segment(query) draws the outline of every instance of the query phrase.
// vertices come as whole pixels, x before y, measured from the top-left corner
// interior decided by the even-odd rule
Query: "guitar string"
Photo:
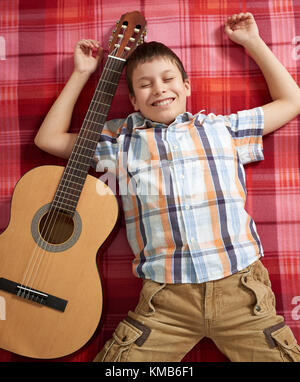
[[[50,221],[49,223],[49,219],[45,222],[45,226],[43,227],[51,227],[51,222],[54,217],[54,223],[52,224],[52,228],[50,233],[48,232],[41,233],[46,240],[48,239],[49,241],[54,226],[55,228],[55,221],[57,221],[57,216],[61,218],[61,213],[60,215],[58,211],[56,214],[54,213],[49,212],[48,217],[51,215]],[[67,173],[67,175],[64,179],[64,184],[62,184],[62,187],[68,187],[67,182],[69,185],[72,178],[72,173]],[[74,153],[79,152],[77,151],[81,149],[80,145],[80,141],[85,140],[84,136],[80,136],[78,142],[78,146],[76,146]],[[31,273],[29,277],[29,280],[34,270],[37,259],[37,256],[36,259],[33,265]],[[112,61],[112,65],[108,60],[108,64],[106,64],[108,68],[113,66],[114,61]],[[56,203],[58,208],[62,206],[59,204],[64,204],[58,200]],[[89,129],[89,123],[86,123],[84,129]],[[42,262],[40,261],[37,268],[36,273],[37,274],[39,266]],[[90,137],[89,131],[88,130],[86,134]],[[31,288],[33,288],[33,282],[31,282]],[[79,161],[80,167],[82,165]],[[68,177],[71,177],[71,179],[68,179]],[[100,89],[101,91],[101,85],[100,87],[99,91]],[[105,76],[102,78],[106,78]],[[24,282],[25,284],[25,280],[24,278]],[[103,73],[106,74],[106,72]],[[30,295],[30,290],[29,293]]]
[[[111,67],[109,69],[109,64],[107,69],[110,71],[114,71],[118,76],[116,84],[114,81],[113,85],[117,86],[119,81],[119,79],[123,69],[123,64],[121,70],[120,69],[117,71],[113,70],[112,68],[117,61],[113,59]],[[99,101],[101,100],[99,98],[98,100],[96,96],[94,101],[94,99],[92,100],[96,103],[98,103],[110,107],[110,105],[107,105]],[[85,140],[89,140],[93,142],[93,141],[88,138],[82,138]],[[89,131],[91,130],[87,129],[88,132],[95,133],[94,131]],[[92,121],[89,119],[90,122],[94,123],[94,122],[98,123],[100,122]],[[83,154],[78,154],[81,155],[90,159],[90,158],[86,156]],[[64,220],[69,218],[67,217],[63,217]],[[134,32],[139,34],[139,30],[137,33],[136,29]],[[109,93],[108,94],[108,95],[113,96],[113,94]],[[116,64],[114,69],[118,68]],[[122,39],[124,36],[124,29],[123,31],[123,35]],[[99,92],[100,89],[97,88],[98,92]],[[118,49],[115,49],[115,54],[117,50]],[[105,119],[104,122],[103,121],[102,126],[105,122]],[[73,176],[74,178],[74,174],[70,176],[72,177]],[[96,112],[94,110],[94,116]],[[60,191],[65,193],[67,193],[64,191]],[[56,203],[60,203],[57,201],[56,199]],[[123,51],[123,55],[125,52],[126,51]],[[73,162],[76,162],[74,159],[73,160]],[[50,238],[51,234],[51,232],[49,236]],[[107,113],[104,115],[107,116]],[[88,149],[90,149],[89,146]],[[103,94],[103,89],[102,92]],[[90,108],[89,111],[91,110]]]
[[[21,286],[22,287],[27,283],[26,281],[26,277],[31,265],[33,257],[36,253],[35,252],[37,251],[34,251],[33,255],[30,261],[22,281]],[[49,213],[47,217],[48,223],[46,220],[44,227],[50,226],[51,222],[49,224],[49,215],[52,215],[50,219],[51,220],[52,220],[55,214],[54,214],[50,212]],[[41,235],[44,235],[45,238],[46,234],[48,238],[50,238],[51,233],[50,233],[47,235],[47,232],[42,232]],[[69,181],[68,177],[71,176],[72,179],[72,174],[68,173],[65,179],[67,181]],[[76,145],[75,151],[81,150],[80,149],[80,145],[78,145],[77,147]],[[35,260],[31,273],[32,273],[34,269],[36,261]],[[63,202],[58,202],[57,205],[58,208],[59,206],[59,204],[63,204]],[[40,237],[38,241],[40,241],[38,244],[41,244],[42,240]],[[110,61],[109,63],[109,59],[106,63],[107,64],[109,68]],[[37,245],[36,248],[37,249],[41,247]],[[23,290],[20,288],[19,292],[21,292]],[[89,127],[87,122],[86,127]],[[59,213],[57,213],[55,218],[56,218]],[[53,227],[56,225],[54,224],[51,226]],[[63,187],[67,185],[65,184],[64,184]],[[79,141],[81,137],[79,137]],[[84,140],[85,140],[84,136],[83,139]],[[89,137],[89,132],[88,135]]]
[[[97,122],[96,121],[89,119],[89,120],[84,128],[84,132],[87,132],[86,136],[83,135],[79,137],[77,144],[79,145],[75,148],[74,152],[74,156],[76,155],[81,148],[80,145],[81,144],[79,141],[83,141],[90,140],[91,136],[90,137],[90,133],[95,133],[89,129],[89,123],[93,122]],[[57,223],[57,215],[59,220],[61,220],[62,213],[61,215],[58,211],[56,214],[54,213],[49,212],[47,219],[48,220],[50,214],[52,215],[49,222],[46,221],[44,227],[46,226],[47,227],[51,226],[51,221],[54,219]],[[117,69],[117,65],[113,65],[118,62],[113,58],[112,57],[112,61],[109,60],[106,62],[105,69],[110,70],[112,70]],[[97,102],[101,104],[103,104],[100,100],[97,93],[92,101],[97,101],[95,102],[91,102],[92,104],[92,108],[89,108],[89,111],[94,111],[96,110],[92,110],[96,107]],[[54,221],[54,224],[52,224],[52,228],[50,233],[41,233],[45,239],[47,237],[49,241],[54,228],[56,226]],[[70,184],[70,181],[72,181],[73,174],[68,173],[65,179],[65,183],[66,183]],[[26,277],[30,267],[31,261],[28,268],[21,285],[25,285],[26,281]],[[71,158],[71,162],[75,163],[79,163],[79,166],[86,166],[86,165]],[[32,274],[34,270],[37,259],[37,257],[33,265],[31,273],[29,277],[29,281],[32,276]],[[37,275],[39,267],[40,267],[42,258],[41,257],[37,267],[35,277]],[[64,202],[59,202],[59,197],[56,201],[57,206],[55,207],[62,207],[58,205],[63,203]],[[98,93],[102,91],[101,86],[104,87],[101,82],[99,89],[96,90]],[[108,75],[110,74],[105,72],[103,78],[101,79],[109,79],[105,76],[110,76]],[[65,187],[67,188],[70,186],[62,183],[61,188]],[[34,281],[31,281],[31,287],[27,289],[29,289],[33,290],[33,285]],[[69,218],[64,216],[63,219],[64,221]],[[46,252],[45,249],[44,251],[39,251],[42,256],[42,252]],[[95,115],[95,113],[92,117],[93,120]],[[65,193],[65,191],[61,190],[62,193]],[[68,177],[72,177],[69,180]],[[30,290],[29,290],[28,294],[30,294]],[[47,246],[49,244],[46,244],[46,248]],[[42,239],[38,239],[41,240],[42,242]],[[101,93],[100,96],[101,98]]]
[[[121,74],[123,69],[123,64],[120,71],[115,71],[118,74],[117,83],[112,83],[116,86],[118,85]],[[100,101],[95,94],[95,96],[93,99],[94,103],[98,103],[104,105],[106,105]],[[108,70],[113,71],[115,70],[111,69],[112,68],[109,69],[109,59],[106,64]],[[112,61],[112,66],[110,67],[113,67],[114,63],[118,62],[114,59]],[[85,166],[87,164],[80,163],[82,162],[77,162],[80,166],[83,165]],[[85,138],[81,136],[80,138],[83,138],[83,140],[90,140],[90,139],[85,137]],[[88,123],[89,122],[95,123],[94,122],[98,123],[100,122],[93,121],[89,119]],[[99,88],[99,90],[97,86],[97,91],[100,92],[102,83],[101,84]],[[91,131],[88,129],[84,131],[95,133],[94,131]],[[48,237],[50,240],[51,233],[53,229],[52,227],[52,229]],[[112,97],[113,96],[116,90],[115,90],[113,94],[109,93]],[[75,175],[73,174],[68,174],[68,176],[70,175],[71,177]],[[78,154],[85,157],[87,157],[86,156],[82,154]],[[74,163],[75,162],[76,164],[76,160],[72,159]],[[61,220],[61,215],[59,215],[59,219]],[[64,222],[66,218],[67,217],[63,217]],[[105,119],[103,123],[100,124],[104,125],[105,121]],[[32,270],[31,274],[32,273],[34,269],[34,265]],[[124,57],[125,55],[125,50],[123,53]],[[97,106],[93,104],[92,107]],[[89,108],[89,111],[91,111],[91,108]],[[59,203],[57,199],[56,203]],[[95,112],[94,115],[96,114],[95,110],[93,111]],[[39,265],[40,265],[41,261],[41,258],[40,261]],[[108,112],[107,110],[106,117]],[[79,147],[80,150],[80,144],[78,147]],[[62,191],[60,192],[64,192],[66,191]],[[105,77],[101,78],[104,79]],[[113,68],[116,69],[116,68],[117,67]],[[52,216],[51,219],[52,221]],[[54,227],[55,225],[52,226]],[[115,50],[117,50],[116,48]],[[94,99],[95,97],[95,101]],[[107,104],[106,106],[108,106]],[[37,267],[39,268],[39,266]],[[103,93],[103,90],[102,91]],[[100,95],[101,97],[101,94]],[[110,105],[109,106],[110,108]],[[100,133],[101,135],[101,132]],[[37,275],[37,272],[36,273]]]
[[[60,217],[61,219],[61,213],[60,215],[58,211],[56,214],[51,212],[47,215],[52,215],[51,216],[50,221],[46,221],[44,227],[51,227],[51,222],[53,219],[57,221],[57,215],[59,219]],[[50,233],[43,233],[44,237],[45,239],[47,236],[48,240],[49,240],[54,227],[55,227],[55,221],[53,225],[52,223],[52,228]],[[69,173],[68,173],[65,179],[65,183],[70,183],[71,180],[73,175]],[[37,259],[37,256],[36,259],[33,265],[32,269],[31,274],[29,277],[29,280],[34,270]],[[33,288],[33,282],[31,282],[31,287],[29,288],[28,295],[30,295],[30,293]],[[80,144],[76,147],[74,153],[79,150],[81,149]],[[59,200],[56,201],[57,207],[60,207],[59,204],[63,204],[63,202],[60,203]],[[41,258],[36,271],[36,275],[37,275],[39,267],[41,263]],[[80,136],[82,137],[79,137],[79,141],[85,140],[85,137]],[[109,67],[109,60],[107,65],[107,62],[106,65],[108,69]],[[90,137],[89,133],[89,129],[88,130],[84,130],[88,132],[87,136],[88,135]],[[85,127],[85,128],[89,128],[88,124],[88,122]],[[63,187],[68,187],[68,185],[64,184]],[[114,60],[112,63],[111,67],[113,67]],[[79,162],[80,168],[82,164],[82,163]],[[70,175],[71,179],[67,179]],[[47,220],[49,220],[49,216],[47,218]],[[99,89],[101,92],[101,87]],[[41,252],[40,250],[40,254],[42,254]],[[24,278],[24,282],[25,284],[25,280]],[[27,282],[28,284],[29,286],[29,282]],[[106,76],[102,77],[105,78],[105,77]]]

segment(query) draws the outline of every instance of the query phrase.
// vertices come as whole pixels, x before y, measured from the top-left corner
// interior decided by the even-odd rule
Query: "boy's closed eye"
[[[145,88],[151,86],[151,83],[143,83],[145,84],[141,84],[140,87],[141,88]],[[164,81],[162,82],[168,82],[172,81],[175,77],[170,77],[162,80]]]

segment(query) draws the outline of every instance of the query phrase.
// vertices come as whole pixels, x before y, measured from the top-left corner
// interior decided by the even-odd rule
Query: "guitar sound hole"
[[[74,223],[73,218],[66,214],[62,212],[56,212],[54,213],[50,211],[43,215],[40,221],[39,226],[39,232],[41,236],[47,243],[52,244],[56,244],[56,245],[64,243],[70,239],[74,231]]]

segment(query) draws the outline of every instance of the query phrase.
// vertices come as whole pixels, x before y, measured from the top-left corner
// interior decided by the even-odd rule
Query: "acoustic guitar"
[[[79,349],[92,337],[100,321],[102,310],[102,287],[96,260],[98,250],[114,228],[118,217],[118,203],[111,189],[102,182],[88,173],[94,153],[124,66],[128,57],[144,38],[146,21],[138,11],[123,15],[117,25],[110,41],[109,53],[101,76],[66,167],[49,165],[38,167],[26,173],[18,182],[14,190],[11,205],[11,213],[9,225],[0,237],[0,291],[1,303],[5,304],[5,317],[1,316],[0,325],[0,347],[23,356],[42,359],[58,358],[70,354]]]

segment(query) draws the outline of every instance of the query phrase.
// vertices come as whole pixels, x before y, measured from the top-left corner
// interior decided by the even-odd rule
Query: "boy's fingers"
[[[249,18],[253,18],[253,15],[249,12],[245,12],[247,13],[234,14],[227,19],[227,22],[231,23],[235,23],[242,20]]]
[[[103,55],[103,48],[101,47],[99,47],[96,52],[96,57],[98,60],[102,60],[101,59]]]
[[[99,48],[99,44],[96,40],[86,39],[83,39],[79,40],[77,44],[80,46],[83,46],[87,48]]]
[[[78,41],[76,45],[76,49],[80,49],[82,52],[84,54],[88,56],[93,56],[98,59],[100,60],[103,54],[103,50],[100,46],[99,42],[95,40],[89,39],[82,39]]]
[[[229,21],[227,21],[225,25],[225,32],[228,34],[232,33],[231,22]]]

